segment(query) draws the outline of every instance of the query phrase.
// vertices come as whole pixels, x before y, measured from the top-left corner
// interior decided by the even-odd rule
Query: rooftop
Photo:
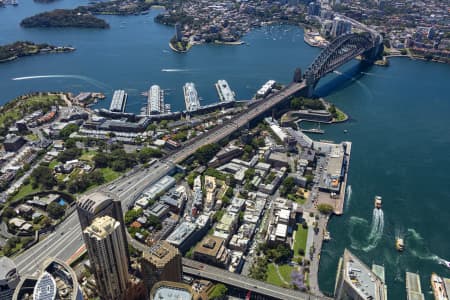
[[[10,276],[11,271],[12,271],[16,270],[16,266],[14,262],[9,258],[5,256],[1,256],[3,257],[0,257],[0,281],[4,280],[5,279]]]
[[[209,235],[207,235],[200,243],[199,242],[195,248],[195,252],[204,254],[205,255],[211,256],[215,257],[219,251],[224,242],[225,241],[221,238]]]
[[[92,236],[90,237],[95,237],[98,239],[103,239],[112,233],[116,228],[120,226],[120,223],[113,218],[109,216],[103,216],[97,218],[92,221],[92,224],[85,229],[84,232],[89,234]]]
[[[160,281],[155,284],[151,291],[150,296],[150,300],[171,300],[169,299],[178,300],[190,300],[193,298],[192,293],[192,289],[189,285],[181,283],[175,282],[164,281]]]
[[[195,230],[197,226],[193,223],[187,222],[183,222],[168,236],[166,240],[170,243],[178,246],[184,242]]]
[[[110,202],[114,200],[109,196],[103,193],[99,192],[94,192],[94,193],[80,197],[77,201],[77,206],[94,214],[101,210],[105,207],[110,204]]]
[[[367,266],[349,251],[346,249],[344,253],[344,278],[350,285],[362,298],[369,299],[378,299],[382,300],[385,299],[385,288],[384,284],[379,277],[374,274]]]
[[[160,241],[148,249],[150,250],[148,251],[143,252],[143,257],[150,262],[151,262],[156,265],[162,267],[169,261],[177,255],[179,255],[179,252],[177,248],[176,248],[166,241]]]

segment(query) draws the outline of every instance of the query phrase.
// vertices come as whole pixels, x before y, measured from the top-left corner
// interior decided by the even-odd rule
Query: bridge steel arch
[[[308,97],[312,96],[315,87],[319,80],[326,75],[361,54],[365,60],[374,61],[378,54],[379,44],[379,39],[368,32],[363,33],[356,33],[346,34],[338,37],[329,44],[313,61],[304,74],[304,78],[308,87]]]

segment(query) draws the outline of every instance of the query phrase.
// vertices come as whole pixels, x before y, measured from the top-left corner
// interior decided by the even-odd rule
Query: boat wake
[[[350,204],[352,193],[352,189],[351,185],[348,185],[346,189],[346,196],[345,207],[345,211],[349,211],[348,210]]]
[[[430,260],[438,262],[438,263],[443,261],[443,259],[436,255],[432,253],[429,250],[425,245],[423,237],[415,230],[411,228],[408,228],[406,237],[410,246],[408,247],[411,254],[416,257],[423,260]]]
[[[377,245],[383,234],[384,226],[384,214],[382,209],[373,208],[373,212],[372,221],[370,235],[369,233],[368,240],[368,244],[367,246],[362,248],[363,251],[367,252],[375,248]]]
[[[367,220],[354,216],[350,217],[350,229],[349,231],[351,243],[351,248],[368,252],[376,248],[383,235],[384,227],[384,212],[380,209],[374,208],[373,213],[371,226],[369,227]],[[370,234],[366,237],[362,232],[370,228]]]
[[[93,85],[98,88],[105,89],[109,89],[111,88],[107,85],[99,81],[89,77],[78,75],[63,75],[56,74],[52,75],[38,75],[34,76],[16,77],[11,79],[14,81],[31,80],[36,79],[67,78],[71,78],[81,80],[89,83]]]
[[[161,69],[162,72],[187,72],[191,70],[188,69]]]

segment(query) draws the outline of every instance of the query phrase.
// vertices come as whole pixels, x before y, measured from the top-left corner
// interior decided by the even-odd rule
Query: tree
[[[15,217],[17,214],[13,208],[9,207],[8,207],[4,209],[3,215],[4,217],[9,219]]]
[[[322,204],[319,204],[317,208],[318,208],[319,212],[323,214],[331,214],[333,211],[333,207],[331,205],[324,203],[320,203]]]
[[[76,132],[79,130],[79,126],[75,124],[68,124],[61,130],[59,134],[60,138],[64,140],[68,139],[70,135],[74,132]]]
[[[65,162],[76,159],[77,158],[82,154],[82,150],[77,148],[69,148],[59,154],[58,157],[58,161],[65,163]]]
[[[47,207],[47,211],[50,217],[54,219],[58,219],[62,217],[64,215],[65,211],[65,207],[55,202],[51,202]]]
[[[201,147],[194,153],[195,158],[199,161],[200,164],[205,164],[214,157],[215,154],[220,150],[220,146],[219,145],[214,143],[215,144],[208,144]]]
[[[292,177],[288,177],[283,181],[283,185],[281,190],[280,188],[280,193],[284,196],[290,193],[291,193],[295,186],[294,178]]]
[[[138,218],[142,213],[142,209],[140,208],[138,209],[132,209],[126,212],[124,218],[125,224],[129,225],[130,224]]]
[[[39,166],[35,169],[34,169],[30,176],[31,176],[33,183],[33,188],[35,185],[36,189],[39,184],[41,184],[44,188],[49,189],[51,189],[56,183],[56,181],[49,167],[43,166]]]
[[[103,168],[108,166],[109,159],[108,158],[107,154],[106,154],[103,152],[98,152],[93,158],[94,163],[97,168]]]
[[[88,175],[87,177],[90,184],[94,184],[99,185],[103,183],[104,183],[105,179],[102,172],[99,170],[95,170],[89,174]]]
[[[293,100],[292,98],[290,105],[291,109],[298,110],[302,108],[302,103],[300,99],[298,98],[294,98]]]
[[[224,299],[224,298],[226,295],[228,290],[226,286],[223,284],[216,284],[209,295],[209,299],[216,299],[216,300],[220,299]]]

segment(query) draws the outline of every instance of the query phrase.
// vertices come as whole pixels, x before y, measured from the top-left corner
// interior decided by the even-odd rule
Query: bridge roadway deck
[[[293,83],[288,86],[277,93],[259,101],[247,110],[236,116],[228,122],[213,129],[193,140],[174,153],[147,169],[139,169],[129,172],[114,182],[99,188],[99,190],[114,194],[121,200],[124,211],[144,189],[155,182],[163,176],[169,173],[173,168],[175,163],[179,163],[191,155],[200,147],[206,144],[218,142],[238,129],[244,126],[250,121],[273,107],[288,97],[296,93],[307,86],[302,83]],[[37,244],[13,258],[20,274],[31,274],[36,271],[45,258],[50,257],[58,258],[64,261],[68,260],[83,244],[81,230],[76,212],[66,216],[66,219],[59,224],[54,232],[50,234]],[[106,187],[114,187],[110,189]]]
[[[227,285],[236,287],[263,295],[278,299],[287,300],[304,300],[308,299],[315,300],[325,300],[331,298],[320,297],[297,291],[280,287],[260,281],[241,275],[195,261],[189,259],[183,258],[183,273],[223,283]]]
[[[303,81],[302,83],[292,83],[273,95],[263,99],[257,104],[240,114],[236,116],[224,124],[213,129],[202,135],[183,145],[183,148],[172,154],[166,159],[174,163],[180,163],[193,154],[200,147],[206,144],[216,143],[233,133],[235,131],[245,126],[251,121],[272,108],[287,98],[297,93],[306,87],[306,85]]]

